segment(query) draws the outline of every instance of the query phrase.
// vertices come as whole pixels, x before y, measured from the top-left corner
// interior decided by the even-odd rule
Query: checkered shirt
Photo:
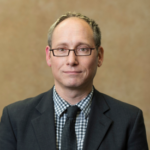
[[[93,88],[91,92],[91,93],[86,97],[78,103],[76,105],[80,108],[81,112],[80,110],[77,114],[75,125],[75,129],[77,140],[77,150],[82,150],[83,148],[83,144],[85,135],[88,122],[89,118],[89,115],[91,107],[93,92]],[[63,129],[64,126],[66,121],[67,115],[65,110],[70,106],[70,104],[60,97],[56,91],[54,86],[53,91],[53,97],[55,114],[55,119],[56,137],[56,146],[57,150],[61,150],[61,137]]]

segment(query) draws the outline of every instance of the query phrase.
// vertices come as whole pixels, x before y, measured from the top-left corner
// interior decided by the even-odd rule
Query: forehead
[[[59,42],[77,42],[79,40],[81,42],[93,42],[94,40],[93,31],[89,24],[84,20],[76,17],[70,17],[72,18],[68,18],[58,24],[54,30],[52,37],[52,44],[56,42],[56,41]]]

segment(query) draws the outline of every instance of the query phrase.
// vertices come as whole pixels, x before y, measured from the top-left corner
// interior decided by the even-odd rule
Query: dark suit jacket
[[[142,114],[141,110],[135,107],[125,103],[121,102],[99,92],[95,90],[94,92],[92,106],[89,120],[84,142],[84,146],[83,150],[148,150],[144,123]],[[56,150],[56,142],[54,118],[53,93],[53,89],[36,97],[17,102],[6,107],[4,109],[0,125],[0,150]]]

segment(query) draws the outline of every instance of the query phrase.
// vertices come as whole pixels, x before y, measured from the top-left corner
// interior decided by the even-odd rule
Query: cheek
[[[57,72],[60,68],[61,70],[61,68],[63,65],[63,60],[56,57],[56,58],[51,60],[51,67],[54,72],[56,70]]]
[[[93,60],[94,59],[87,61],[84,62],[83,60],[84,65],[86,69],[87,74],[93,74],[91,75],[95,74],[95,73],[97,69],[97,62],[96,58]]]

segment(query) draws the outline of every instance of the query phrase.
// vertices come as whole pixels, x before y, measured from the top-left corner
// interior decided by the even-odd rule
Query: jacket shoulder
[[[114,98],[105,94],[103,94],[101,93],[103,98],[107,104],[109,108],[109,112],[108,110],[105,114],[109,117],[113,119],[115,121],[124,123],[124,125],[128,126],[130,124],[133,128],[134,121],[138,119],[136,118],[140,118],[140,120],[143,120],[143,114],[142,110],[135,106],[121,101]]]
[[[107,104],[113,108],[124,109],[131,110],[129,109],[137,111],[141,110],[137,107],[133,105],[122,101],[114,98],[105,94],[101,93],[103,97],[107,103]]]
[[[18,116],[20,118],[21,115],[23,115],[31,113],[35,110],[34,108],[39,104],[42,99],[44,99],[44,98],[50,91],[49,89],[49,91],[42,93],[34,97],[28,98],[27,99],[18,101],[11,104],[10,104],[4,108],[4,110],[6,109],[10,115],[16,117]]]
[[[139,108],[135,106],[119,100],[100,92],[96,90],[96,97],[98,98],[97,101],[103,101],[103,105],[104,103],[107,105],[104,105],[108,108],[106,114],[108,114],[108,115],[113,117],[114,118],[118,118],[118,119],[123,117],[126,118],[134,118],[136,117],[138,113],[142,114],[141,108],[140,110]]]

